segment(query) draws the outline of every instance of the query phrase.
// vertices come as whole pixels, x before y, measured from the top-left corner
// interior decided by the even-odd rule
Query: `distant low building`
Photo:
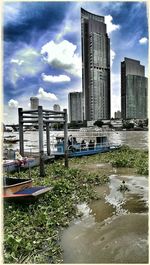
[[[121,128],[123,126],[123,122],[122,119],[119,119],[115,120],[111,120],[111,125],[115,128]]]
[[[121,110],[120,112],[119,110],[114,113],[114,118],[117,119],[121,119]]]
[[[30,99],[31,109],[32,110],[38,109],[39,103],[39,98],[35,97],[31,97]]]

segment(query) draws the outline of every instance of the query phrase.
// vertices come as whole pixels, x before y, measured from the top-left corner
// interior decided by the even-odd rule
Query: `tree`
[[[134,127],[134,123],[128,122],[130,121],[125,121],[123,124],[123,128],[128,129],[133,129]]]
[[[95,121],[94,125],[100,127],[102,127],[103,123],[104,125],[103,121],[99,120],[98,120],[96,121]]]

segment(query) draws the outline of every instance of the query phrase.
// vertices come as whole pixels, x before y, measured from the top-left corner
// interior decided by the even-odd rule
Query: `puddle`
[[[82,212],[83,216],[70,225],[69,228],[64,231],[62,237],[62,247],[64,251],[64,263],[148,263],[148,243],[147,239],[148,233],[148,179],[143,176],[136,176],[127,174],[119,175],[116,174],[110,175],[110,182],[102,186],[96,187],[96,190],[102,199],[94,201],[89,205],[85,204],[78,205],[78,210]],[[130,191],[120,192],[118,189],[122,183],[123,179]]]

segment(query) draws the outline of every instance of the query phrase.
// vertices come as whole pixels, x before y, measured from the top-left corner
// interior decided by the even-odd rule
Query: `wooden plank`
[[[43,110],[43,114],[45,111],[45,113],[54,114],[64,114],[64,112],[60,111],[47,110]]]
[[[38,119],[36,120],[27,120],[21,122],[23,123],[38,123]]]
[[[67,117],[67,109],[64,109],[64,120],[65,118],[64,127],[64,149],[65,163],[65,167],[69,168],[68,167],[68,132]]]
[[[37,113],[38,115],[38,110],[23,110],[25,111],[22,110],[23,115],[25,113],[30,113],[28,114],[33,113]]]
[[[62,120],[43,120],[44,123],[64,123],[66,121]]]
[[[47,142],[46,140],[47,144],[47,154],[49,157],[50,153],[50,132],[49,123],[47,123],[46,126],[46,138]]]
[[[38,106],[38,113],[39,117],[38,117],[39,133],[39,150],[40,166],[40,177],[44,177],[45,176],[44,165],[44,155],[43,140],[43,115],[42,106]]]
[[[19,137],[20,149],[20,153],[23,157],[24,155],[24,142],[23,127],[23,119],[22,108],[18,108],[18,112],[19,124]]]

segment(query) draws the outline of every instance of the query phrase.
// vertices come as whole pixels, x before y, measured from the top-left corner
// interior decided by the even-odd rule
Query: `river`
[[[63,231],[61,241],[63,251],[63,262],[72,264],[83,263],[148,263],[148,179],[144,176],[137,176],[132,169],[119,169],[111,168],[109,177],[111,181],[107,184],[96,187],[96,191],[100,195],[101,199],[93,201],[88,205],[85,203],[78,205],[78,209],[84,216],[73,221],[68,228]],[[124,179],[129,190],[128,192],[122,192],[117,189],[121,184]],[[98,164],[100,168],[107,165]]]
[[[106,135],[108,138],[110,143],[117,144],[123,144],[128,145],[131,147],[141,149],[148,149],[148,132],[146,131],[114,131],[102,132],[90,131],[86,132],[78,131],[70,131],[72,130],[68,131],[68,135],[72,135],[72,136],[76,137],[79,142],[84,139],[87,141],[92,140],[94,140],[96,136]],[[37,152],[38,150],[39,141],[38,132],[36,131],[28,131],[24,132],[24,143],[25,151],[30,152]],[[50,133],[51,149],[53,150],[56,142],[55,137],[58,136],[63,136],[63,131],[51,131]],[[5,132],[4,134],[4,138],[8,137],[13,136],[18,139],[19,137],[18,132]],[[8,144],[6,145],[5,143],[5,147],[16,149],[20,146],[18,142],[17,143],[12,145]],[[44,137],[43,135],[44,141],[44,151],[46,151],[46,134],[44,130]]]

